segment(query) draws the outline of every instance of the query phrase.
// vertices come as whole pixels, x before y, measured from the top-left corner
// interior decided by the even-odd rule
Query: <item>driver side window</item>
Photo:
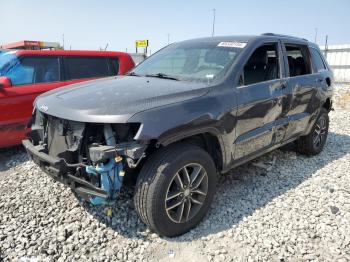
[[[28,85],[32,84],[54,82],[59,81],[60,77],[59,70],[59,61],[58,57],[23,57],[7,72],[6,76],[10,78],[13,86]]]
[[[280,78],[278,53],[277,44],[266,44],[256,49],[249,59],[244,67],[243,78],[242,76],[243,85],[248,85]]]

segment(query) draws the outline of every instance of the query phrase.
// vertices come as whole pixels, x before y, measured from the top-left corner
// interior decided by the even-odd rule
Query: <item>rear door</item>
[[[287,140],[300,135],[304,133],[309,125],[310,118],[315,109],[314,101],[316,93],[315,77],[314,76],[311,64],[310,53],[307,45],[284,41],[282,46],[284,51],[285,62],[287,74],[288,75],[287,88],[283,90],[285,98],[283,105],[283,112],[286,117],[288,117],[289,122],[285,138]]]
[[[12,83],[12,87],[3,89],[0,92],[0,147],[7,146],[15,144],[19,144],[24,137],[25,131],[25,127],[31,115],[33,102],[38,95],[47,91],[65,85],[60,81],[61,75],[60,58],[55,56],[24,56],[19,58],[17,63],[7,72],[5,76],[9,77]]]
[[[281,102],[282,96],[282,90],[285,86],[285,80],[282,75],[282,53],[278,41],[267,43],[257,48],[250,57],[243,69],[243,73],[241,79],[241,85],[237,88],[238,94],[238,107],[237,118],[235,159],[239,159],[246,156],[257,154],[273,145],[275,141],[276,125],[280,117],[282,110]]]

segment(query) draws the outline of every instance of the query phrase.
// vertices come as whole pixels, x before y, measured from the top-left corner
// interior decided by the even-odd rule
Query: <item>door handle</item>
[[[284,89],[287,88],[287,82],[285,81],[281,82],[275,82],[275,83],[270,85],[269,88],[270,86],[270,90],[275,91],[279,91]]]
[[[281,89],[283,89],[287,88],[287,82],[285,81],[281,83]]]
[[[280,83],[279,89],[278,87],[277,90],[282,90],[286,88],[287,88],[287,82],[285,81],[281,82]]]

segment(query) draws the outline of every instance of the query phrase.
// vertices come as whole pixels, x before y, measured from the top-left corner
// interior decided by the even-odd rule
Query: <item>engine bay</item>
[[[44,114],[37,110],[34,113],[31,123],[31,131],[28,135],[29,139],[25,145],[28,152],[35,162],[47,173],[59,180],[71,186],[78,194],[87,199],[94,205],[106,204],[114,201],[117,197],[123,182],[124,176],[131,170],[136,168],[144,156],[147,145],[134,140],[133,138],[140,127],[139,123],[123,124],[108,124],[84,123],[57,118],[49,115]]]

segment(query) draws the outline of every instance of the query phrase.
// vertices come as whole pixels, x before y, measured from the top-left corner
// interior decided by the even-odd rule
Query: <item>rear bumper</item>
[[[40,166],[42,170],[56,180],[67,185],[73,189],[77,193],[84,198],[88,200],[92,197],[96,196],[108,199],[108,193],[100,188],[95,186],[89,182],[71,174],[75,172],[73,171],[80,165],[71,165],[67,163],[64,159],[56,157],[51,156],[45,153],[43,146],[40,145],[34,146],[30,140],[26,139],[22,141],[22,143],[33,162]]]

